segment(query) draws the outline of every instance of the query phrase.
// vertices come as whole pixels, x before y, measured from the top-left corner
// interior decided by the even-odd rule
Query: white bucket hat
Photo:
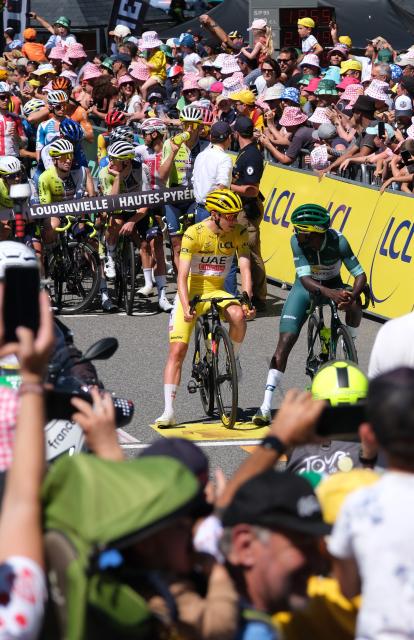
[[[158,47],[162,45],[162,41],[160,40],[156,31],[147,31],[142,34],[142,38],[139,41],[139,49],[149,49]]]

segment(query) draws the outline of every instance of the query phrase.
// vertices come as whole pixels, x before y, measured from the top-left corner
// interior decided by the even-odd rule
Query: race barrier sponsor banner
[[[375,306],[370,306],[369,311],[382,317],[395,317],[412,311],[414,307],[414,200],[410,195],[386,193],[381,195],[377,189],[346,180],[325,177],[320,182],[318,177],[303,171],[283,168],[268,163],[265,168],[260,187],[265,198],[264,207],[264,217],[261,227],[261,237],[262,253],[268,278],[292,284],[295,277],[290,242],[292,231],[290,217],[295,208],[308,202],[313,202],[327,207],[331,214],[333,227],[345,235],[365,270],[372,289]],[[342,273],[344,282],[353,281],[344,267]]]
[[[67,215],[80,216],[96,213],[133,212],[139,208],[150,207],[156,207],[163,204],[170,204],[194,201],[194,195],[191,188],[183,187],[168,188],[151,191],[133,192],[115,195],[91,197],[65,201],[42,205],[30,205],[23,207],[23,213],[28,221],[43,219],[51,217],[62,217]],[[0,220],[14,219],[13,211],[4,208],[0,213]]]

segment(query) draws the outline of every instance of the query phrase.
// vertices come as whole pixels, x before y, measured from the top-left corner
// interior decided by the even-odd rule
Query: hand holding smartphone
[[[19,266],[9,266],[5,268],[3,308],[4,343],[17,342],[16,328],[20,326],[30,328],[36,336],[39,329],[40,318],[39,303],[40,280],[39,271],[36,265],[31,267]]]

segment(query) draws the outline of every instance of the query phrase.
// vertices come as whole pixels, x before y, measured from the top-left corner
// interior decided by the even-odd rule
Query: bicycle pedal
[[[199,387],[195,380],[191,379],[188,383],[187,385],[187,389],[190,394],[198,393],[197,392],[197,391]]]

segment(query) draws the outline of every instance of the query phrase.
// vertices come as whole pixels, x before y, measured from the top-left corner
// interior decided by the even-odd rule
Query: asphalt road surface
[[[129,437],[122,435],[122,441],[129,456],[138,455],[141,448],[158,437],[173,434],[188,437],[202,445],[211,462],[211,471],[220,466],[228,476],[234,471],[256,441],[264,435],[264,431],[248,422],[262,401],[268,366],[277,340],[280,314],[287,291],[275,286],[269,286],[267,311],[248,325],[247,335],[241,351],[243,378],[239,388],[240,423],[233,431],[222,427],[218,417],[207,419],[203,412],[198,393],[193,395],[187,392],[187,383],[190,377],[190,356],[188,355],[183,371],[182,383],[177,394],[176,409],[176,419],[183,425],[178,430],[158,431],[150,425],[163,412],[163,373],[168,347],[168,314],[156,312],[156,298],[136,305],[135,315],[129,317],[124,314],[106,315],[99,313],[77,316],[66,316],[62,318],[74,331],[76,344],[83,350],[103,336],[115,336],[119,342],[119,349],[110,360],[95,363],[106,388],[135,402],[135,416],[125,430]],[[291,355],[283,382],[283,392],[294,387],[304,389],[310,382],[305,374],[306,333],[304,329]],[[369,356],[380,322],[364,318],[360,330],[357,342],[360,366],[367,372]],[[282,397],[281,392],[275,391],[275,409],[279,405]],[[168,288],[171,301],[175,292],[175,285],[171,282]]]

